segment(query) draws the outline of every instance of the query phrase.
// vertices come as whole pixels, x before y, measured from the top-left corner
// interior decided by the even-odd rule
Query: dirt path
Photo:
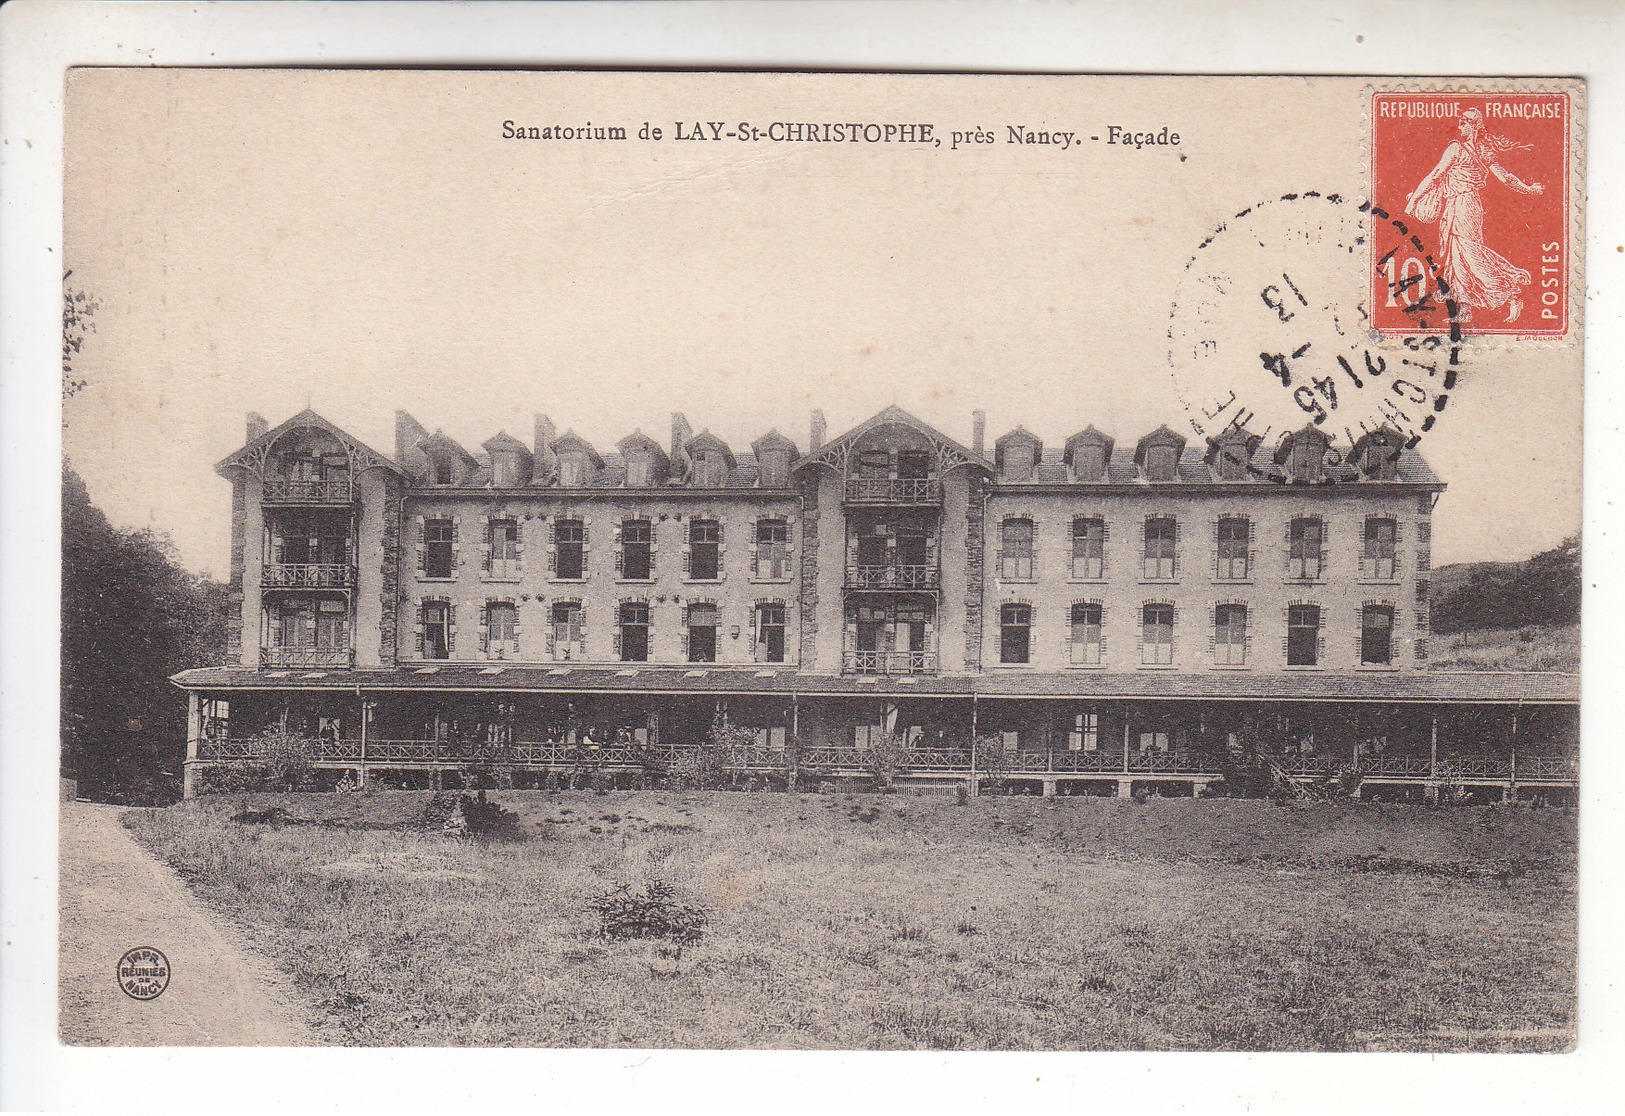
[[[64,802],[62,818],[60,860],[59,1034],[62,1042],[75,1045],[148,1046],[310,1045],[316,1041],[278,973],[218,927],[174,873],[138,847],[120,823],[121,808]],[[168,989],[155,999],[140,1002],[123,994],[115,979],[115,968],[126,949],[153,946],[167,955],[172,973]]]

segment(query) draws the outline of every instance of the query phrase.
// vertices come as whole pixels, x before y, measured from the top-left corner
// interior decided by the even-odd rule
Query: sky
[[[79,70],[69,82],[64,262],[100,306],[75,368],[89,386],[65,405],[64,450],[114,523],[166,531],[189,568],[223,577],[229,562],[229,487],[212,466],[243,444],[245,411],[279,423],[308,405],[374,448],[390,452],[397,407],[473,449],[502,429],[528,442],[537,412],[606,449],[636,428],[665,441],[673,410],[739,448],[774,427],[806,447],[810,408],[824,409],[832,436],[893,402],[966,442],[974,409],[986,411],[989,440],[1021,423],[1053,445],[1090,423],[1127,442],[1165,422],[1181,429],[1213,393],[1238,388],[1275,433],[1304,418],[1258,367],[1253,271],[1279,266],[1316,279],[1331,302],[1357,300],[1364,273],[1314,209],[1277,205],[1241,223],[1241,209],[1307,189],[1359,197],[1366,178],[1365,85],[1357,79],[1095,79],[377,72]],[[1500,340],[1467,345],[1458,388],[1419,448],[1450,487],[1436,509],[1434,563],[1526,557],[1579,530],[1580,346]],[[940,144],[796,144],[738,140],[675,141],[704,121],[764,126],[773,121],[931,122]],[[1229,293],[1190,315],[1187,265],[1222,225],[1213,255],[1238,272]],[[505,120],[526,126],[619,124],[635,138],[619,143],[502,139]],[[1196,376],[1179,350],[1195,329],[1212,330],[1222,353]],[[1181,139],[1137,148],[1087,140],[1113,127]],[[1073,134],[1067,146],[1010,144],[1010,128]],[[951,146],[953,133],[979,131],[996,141]],[[663,130],[662,141],[635,139],[645,121]]]

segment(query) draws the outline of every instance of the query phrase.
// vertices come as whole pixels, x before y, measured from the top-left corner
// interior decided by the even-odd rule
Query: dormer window
[[[453,464],[448,458],[436,458],[431,463],[431,482],[436,485],[447,486],[455,484],[455,472]]]
[[[1223,481],[1244,481],[1248,479],[1251,467],[1251,458],[1250,447],[1245,439],[1224,439],[1215,447],[1214,464],[1219,479]]]
[[[1074,476],[1078,481],[1091,482],[1103,480],[1106,472],[1106,455],[1105,446],[1098,444],[1086,444],[1078,447],[1074,455]]]
[[[1290,456],[1290,469],[1291,477],[1294,481],[1314,483],[1320,479],[1322,459],[1321,447],[1315,442],[1306,438],[1295,441]]]
[[[759,459],[759,483],[762,488],[782,488],[788,484],[789,454],[782,450],[770,450],[764,452]]]
[[[721,452],[713,450],[702,450],[695,454],[693,477],[696,486],[706,488],[722,488],[726,481],[726,462]]]
[[[1148,480],[1155,482],[1167,482],[1177,480],[1179,452],[1176,446],[1165,444],[1149,446],[1146,453],[1146,475]]]
[[[650,456],[646,453],[636,453],[627,457],[626,466],[625,483],[627,487],[641,488],[650,487],[652,483],[652,472]]]
[[[1004,479],[1013,483],[1026,483],[1032,480],[1034,468],[1033,449],[1031,445],[1018,443],[1010,446],[1005,452],[1004,465]]]
[[[492,487],[505,488],[517,487],[519,483],[519,466],[517,455],[511,452],[503,452],[493,455],[492,466]]]
[[[584,455],[577,453],[568,453],[559,455],[559,485],[569,487],[580,487],[586,483],[586,464]]]

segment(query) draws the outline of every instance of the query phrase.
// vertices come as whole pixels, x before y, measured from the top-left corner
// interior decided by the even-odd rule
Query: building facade
[[[1165,425],[1128,445],[1089,426],[1054,447],[1020,426],[987,446],[980,412],[966,446],[893,406],[833,440],[815,411],[806,449],[773,430],[739,451],[676,414],[665,442],[636,431],[604,450],[538,416],[530,443],[500,432],[475,452],[397,412],[393,454],[376,452],[309,410],[274,429],[251,414],[245,446],[217,467],[232,484],[231,661],[176,677],[190,696],[187,793],[216,765],[251,758],[265,726],[293,724],[321,741],[324,768],[369,779],[439,781],[475,762],[501,765],[523,784],[593,767],[618,780],[656,777],[721,723],[754,730],[756,746],[734,748],[729,763],[740,778],[859,778],[885,752],[890,776],[921,783],[1008,781],[1046,793],[1127,792],[1137,783],[1198,793],[1242,756],[1261,756],[1298,780],[1357,770],[1363,786],[1429,794],[1463,782],[1499,793],[1572,787],[1577,686],[1571,675],[1448,675],[1427,669],[1432,510],[1446,487],[1398,433],[1382,428],[1345,447],[1312,425],[1270,443],[1236,428],[1197,445]]]

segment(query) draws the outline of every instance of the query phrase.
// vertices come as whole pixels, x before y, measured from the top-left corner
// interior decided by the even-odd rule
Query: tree
[[[73,273],[69,269],[63,277],[62,396],[66,399],[76,394],[86,386],[86,381],[74,374],[73,359],[78,354],[87,335],[95,330],[94,316],[100,307],[99,300],[83,291],[76,291],[68,282]]]
[[[226,586],[190,574],[179,565],[167,537],[149,530],[118,530],[90,501],[85,485],[70,465],[64,461],[62,519],[61,765],[64,776],[75,778],[87,796],[123,802],[162,802],[178,796],[185,743],[185,702],[167,678],[182,670],[221,661],[226,637]]]

